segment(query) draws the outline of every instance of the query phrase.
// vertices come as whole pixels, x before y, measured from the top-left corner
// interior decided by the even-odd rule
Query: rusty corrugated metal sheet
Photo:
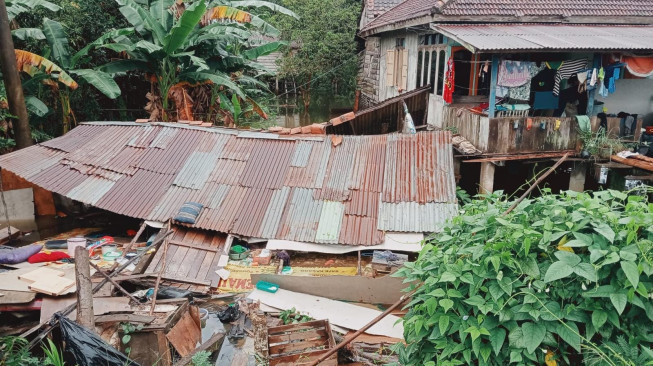
[[[531,51],[540,50],[653,50],[653,26],[647,25],[640,26],[634,25],[580,25],[558,24],[438,24],[434,29],[459,42],[474,52],[509,50]]]
[[[423,132],[413,135],[344,136],[339,144],[334,144],[331,138],[305,139],[282,138],[263,133],[238,134],[231,130],[187,126],[163,123],[145,124],[104,122],[80,125],[66,136],[0,157],[0,166],[46,189],[118,214],[153,220],[164,221],[174,217],[185,202],[194,201],[204,205],[194,227],[251,237],[334,244],[373,245],[383,242],[384,231],[433,231],[455,213],[456,204],[450,136],[449,132]]]

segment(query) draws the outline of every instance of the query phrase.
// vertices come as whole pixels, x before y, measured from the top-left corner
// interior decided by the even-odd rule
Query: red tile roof
[[[98,122],[82,124],[62,137],[0,157],[0,166],[41,187],[96,207],[136,218],[163,221],[175,216],[183,203],[193,200],[204,205],[194,227],[250,237],[331,244],[371,245],[383,242],[385,231],[406,232],[423,232],[436,231],[457,212],[450,132],[421,132],[415,135],[331,136],[308,137],[282,136],[276,134],[165,123],[140,123]]]
[[[649,0],[443,0],[407,0],[378,17],[363,28],[360,33],[372,34],[381,27],[407,22],[413,20],[425,24],[432,21],[449,22],[461,21],[460,17],[465,17],[464,21],[495,22],[520,20],[509,18],[538,17],[532,21],[560,21],[566,17],[568,22],[574,22],[574,18],[593,18],[593,21],[584,20],[583,23],[594,23],[598,24],[615,23],[615,19],[605,19],[605,17],[620,17],[617,24],[636,24],[642,22],[636,18],[653,18],[653,1]]]

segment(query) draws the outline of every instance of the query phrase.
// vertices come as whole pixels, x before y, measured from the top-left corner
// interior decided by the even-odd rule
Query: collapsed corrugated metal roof
[[[164,123],[141,123],[98,122],[82,124],[64,136],[0,157],[0,166],[46,189],[100,208],[136,218],[163,221],[175,216],[182,204],[191,200],[204,205],[194,227],[251,237],[330,244],[373,245],[383,241],[385,231],[406,232],[437,232],[446,220],[456,214],[456,201],[450,132],[421,132],[415,135],[343,136],[340,144],[332,143],[332,136],[303,139],[282,138],[276,134],[251,132],[243,133],[217,128],[206,128]]]
[[[575,25],[541,24],[443,24],[432,26],[435,30],[457,41],[473,52],[485,52],[505,50],[514,51],[578,50],[606,51],[619,50],[653,50],[653,26],[645,25]]]

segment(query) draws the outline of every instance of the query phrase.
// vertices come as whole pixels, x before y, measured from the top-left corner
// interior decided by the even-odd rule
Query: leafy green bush
[[[653,311],[652,290],[653,206],[643,197],[612,191],[585,193],[566,192],[556,196],[545,190],[542,197],[524,200],[511,214],[501,216],[510,204],[496,194],[472,201],[441,233],[428,240],[417,261],[406,265],[397,273],[407,279],[424,283],[414,295],[404,322],[406,345],[397,345],[403,365],[436,365],[581,364],[642,365],[641,359],[653,365]],[[628,353],[621,351],[624,341],[632,347]]]

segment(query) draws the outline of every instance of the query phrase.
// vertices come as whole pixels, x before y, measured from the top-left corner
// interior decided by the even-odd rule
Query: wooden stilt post
[[[75,266],[77,297],[77,311],[76,322],[85,327],[94,331],[95,326],[94,321],[93,298],[93,289],[90,272],[90,264],[88,250],[83,247],[77,247],[75,250]]]
[[[358,254],[358,258],[357,273],[359,276],[362,275],[361,262],[361,252],[359,249]]]

